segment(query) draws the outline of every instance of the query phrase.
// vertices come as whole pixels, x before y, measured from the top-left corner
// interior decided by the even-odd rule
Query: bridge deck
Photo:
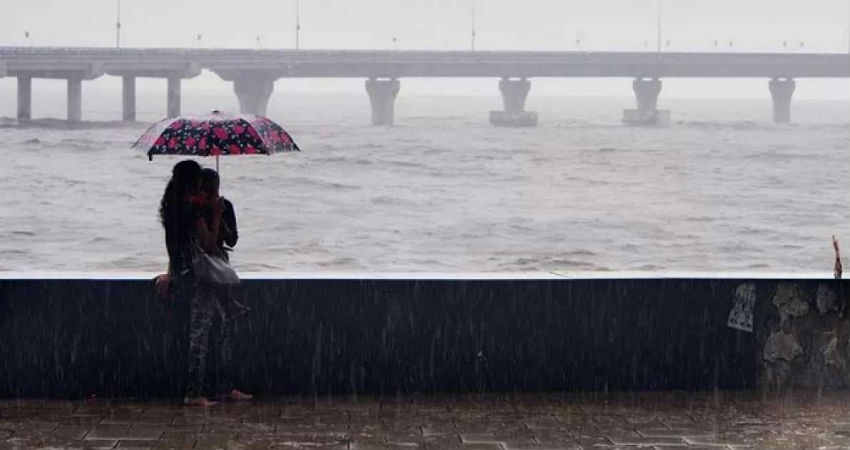
[[[139,71],[141,76],[160,76],[161,71],[178,70],[196,73],[201,69],[208,69],[220,74],[231,72],[265,72],[272,77],[754,77],[762,78],[827,77],[841,78],[850,76],[850,54],[710,53],[596,52],[478,51],[308,50],[190,49],[0,47],[0,67],[10,76],[25,75],[29,72],[86,70],[98,75],[104,73],[119,75]]]

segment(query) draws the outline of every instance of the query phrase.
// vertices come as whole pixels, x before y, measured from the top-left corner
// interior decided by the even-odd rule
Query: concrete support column
[[[781,80],[776,78],[769,81],[769,89],[771,93],[773,102],[773,118],[775,123],[789,123],[791,116],[791,99],[797,83],[792,79],[785,79]]]
[[[259,78],[251,77],[240,77],[233,80],[234,90],[237,96],[240,106],[241,113],[251,114],[265,117],[269,100],[274,88],[274,79]]]
[[[637,109],[624,109],[622,121],[627,124],[634,125],[668,125],[670,121],[670,112],[667,110],[658,110],[658,98],[662,89],[662,83],[658,78],[648,79],[637,78],[633,82],[633,90],[636,96],[637,105]]]
[[[489,118],[491,124],[498,126],[537,126],[537,112],[525,112],[525,106],[526,100],[531,88],[531,82],[525,78],[517,79],[502,78],[499,82],[499,88],[502,98],[504,111],[491,111]]]
[[[181,111],[181,78],[177,77],[169,77],[167,84],[167,117],[176,117],[180,115]]]
[[[136,78],[133,76],[122,76],[122,121],[136,121]]]
[[[78,122],[82,120],[82,79],[78,78],[69,78],[67,81],[67,120],[70,122]]]
[[[32,117],[31,113],[32,93],[32,78],[27,76],[17,76],[17,117],[19,121],[29,121]]]
[[[633,90],[636,95],[638,110],[644,112],[653,112],[657,110],[658,97],[662,89],[662,82],[657,79],[646,80],[642,79],[637,79],[633,81]]]
[[[502,98],[505,112],[509,114],[522,114],[525,110],[525,103],[532,84],[526,79],[515,80],[504,78],[499,81],[499,88]]]
[[[384,80],[380,80],[372,78],[366,81],[365,86],[370,99],[372,111],[372,125],[393,125],[394,121],[394,102],[400,90],[400,82],[396,79]]]

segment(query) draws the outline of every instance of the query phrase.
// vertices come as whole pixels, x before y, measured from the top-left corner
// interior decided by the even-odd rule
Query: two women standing
[[[203,280],[196,276],[195,263],[199,251],[226,259],[225,245],[234,246],[238,237],[232,204],[218,195],[218,174],[210,169],[202,169],[198,163],[192,160],[184,160],[175,165],[161,201],[159,212],[165,232],[166,245],[169,257],[168,275],[157,280],[158,289],[173,292],[176,301],[189,306],[189,340],[188,379],[184,400],[186,404],[208,406],[216,403],[208,399],[204,381],[208,356],[214,351],[220,352],[218,372],[220,397],[233,400],[248,400],[253,397],[234,388],[232,376],[232,342],[234,310],[238,304],[234,300],[230,286]],[[220,317],[221,331],[216,342],[210,342],[210,332],[216,315]]]

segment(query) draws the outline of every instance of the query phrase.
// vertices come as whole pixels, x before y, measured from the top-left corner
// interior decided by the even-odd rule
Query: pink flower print
[[[216,127],[214,130],[214,133],[216,137],[222,140],[224,140],[228,138],[228,134],[224,129],[220,127]]]
[[[219,156],[221,155],[221,151],[217,146],[213,145],[210,151],[210,155],[215,156]]]
[[[183,126],[183,125],[182,121],[178,120],[177,120],[170,125],[170,128],[174,130],[177,130]]]
[[[198,148],[201,150],[206,150],[207,146],[207,139],[204,137],[200,139],[198,143]]]
[[[185,143],[187,147],[191,147],[195,145],[196,141],[193,137],[190,136],[186,138]]]
[[[235,125],[233,129],[234,131],[237,135],[241,135],[244,131],[244,127],[243,127],[239,125]]]
[[[158,138],[157,138],[154,144],[154,145],[159,146],[161,146],[165,144],[165,139],[161,136]]]
[[[249,145],[244,149],[244,153],[247,154],[254,154],[256,153],[256,149],[253,147]]]
[[[173,149],[176,147],[177,143],[177,139],[176,137],[172,137],[169,141],[168,143],[168,147],[169,149]]]
[[[231,144],[229,148],[229,153],[233,155],[237,155],[241,153],[239,146],[235,144]]]

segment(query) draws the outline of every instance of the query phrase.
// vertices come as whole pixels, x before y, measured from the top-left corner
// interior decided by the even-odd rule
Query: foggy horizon
[[[850,2],[838,0],[803,2],[796,0],[732,2],[726,1],[707,3],[696,0],[582,0],[570,2],[502,0],[484,1],[430,0],[426,1],[300,0],[301,49],[401,49],[469,50],[474,11],[476,50],[608,50],[639,51],[656,49],[658,3],[661,7],[664,51],[797,51],[843,53],[850,49]],[[121,46],[131,47],[283,48],[294,48],[296,0],[212,0],[202,3],[122,0],[121,5]],[[69,46],[114,47],[118,0],[80,0],[65,2],[11,0],[0,20],[0,45]]]
[[[487,1],[426,1],[300,0],[300,49],[470,50],[474,9],[475,50],[608,51],[655,51],[657,43],[658,0],[584,0],[569,2],[501,0]],[[850,51],[850,2],[842,0],[794,1],[703,2],[694,0],[661,1],[662,52],[808,52],[841,53]],[[121,5],[121,47],[237,48],[294,49],[296,0],[275,2],[267,0],[212,0],[202,3],[122,0]],[[115,47],[118,0],[80,0],[69,2],[12,0],[0,19],[0,46],[66,46]],[[663,98],[763,98],[769,95],[760,79],[665,79]],[[597,79],[535,78],[530,101],[540,95],[632,97],[631,87],[621,79]],[[427,79],[403,78],[402,95],[455,95],[498,96],[496,80],[470,79]],[[363,94],[363,79],[280,79],[275,91]],[[795,99],[849,99],[846,79],[799,79]],[[230,85],[208,71],[196,78],[183,81],[185,90],[230,93]],[[108,92],[120,88],[120,79],[108,76],[85,83],[85,89]],[[140,93],[159,93],[161,80],[141,80]],[[15,78],[0,78],[0,90],[5,98],[14,94]],[[56,89],[64,92],[59,80],[36,80],[38,85]],[[0,115],[10,115],[12,111],[0,111]]]

